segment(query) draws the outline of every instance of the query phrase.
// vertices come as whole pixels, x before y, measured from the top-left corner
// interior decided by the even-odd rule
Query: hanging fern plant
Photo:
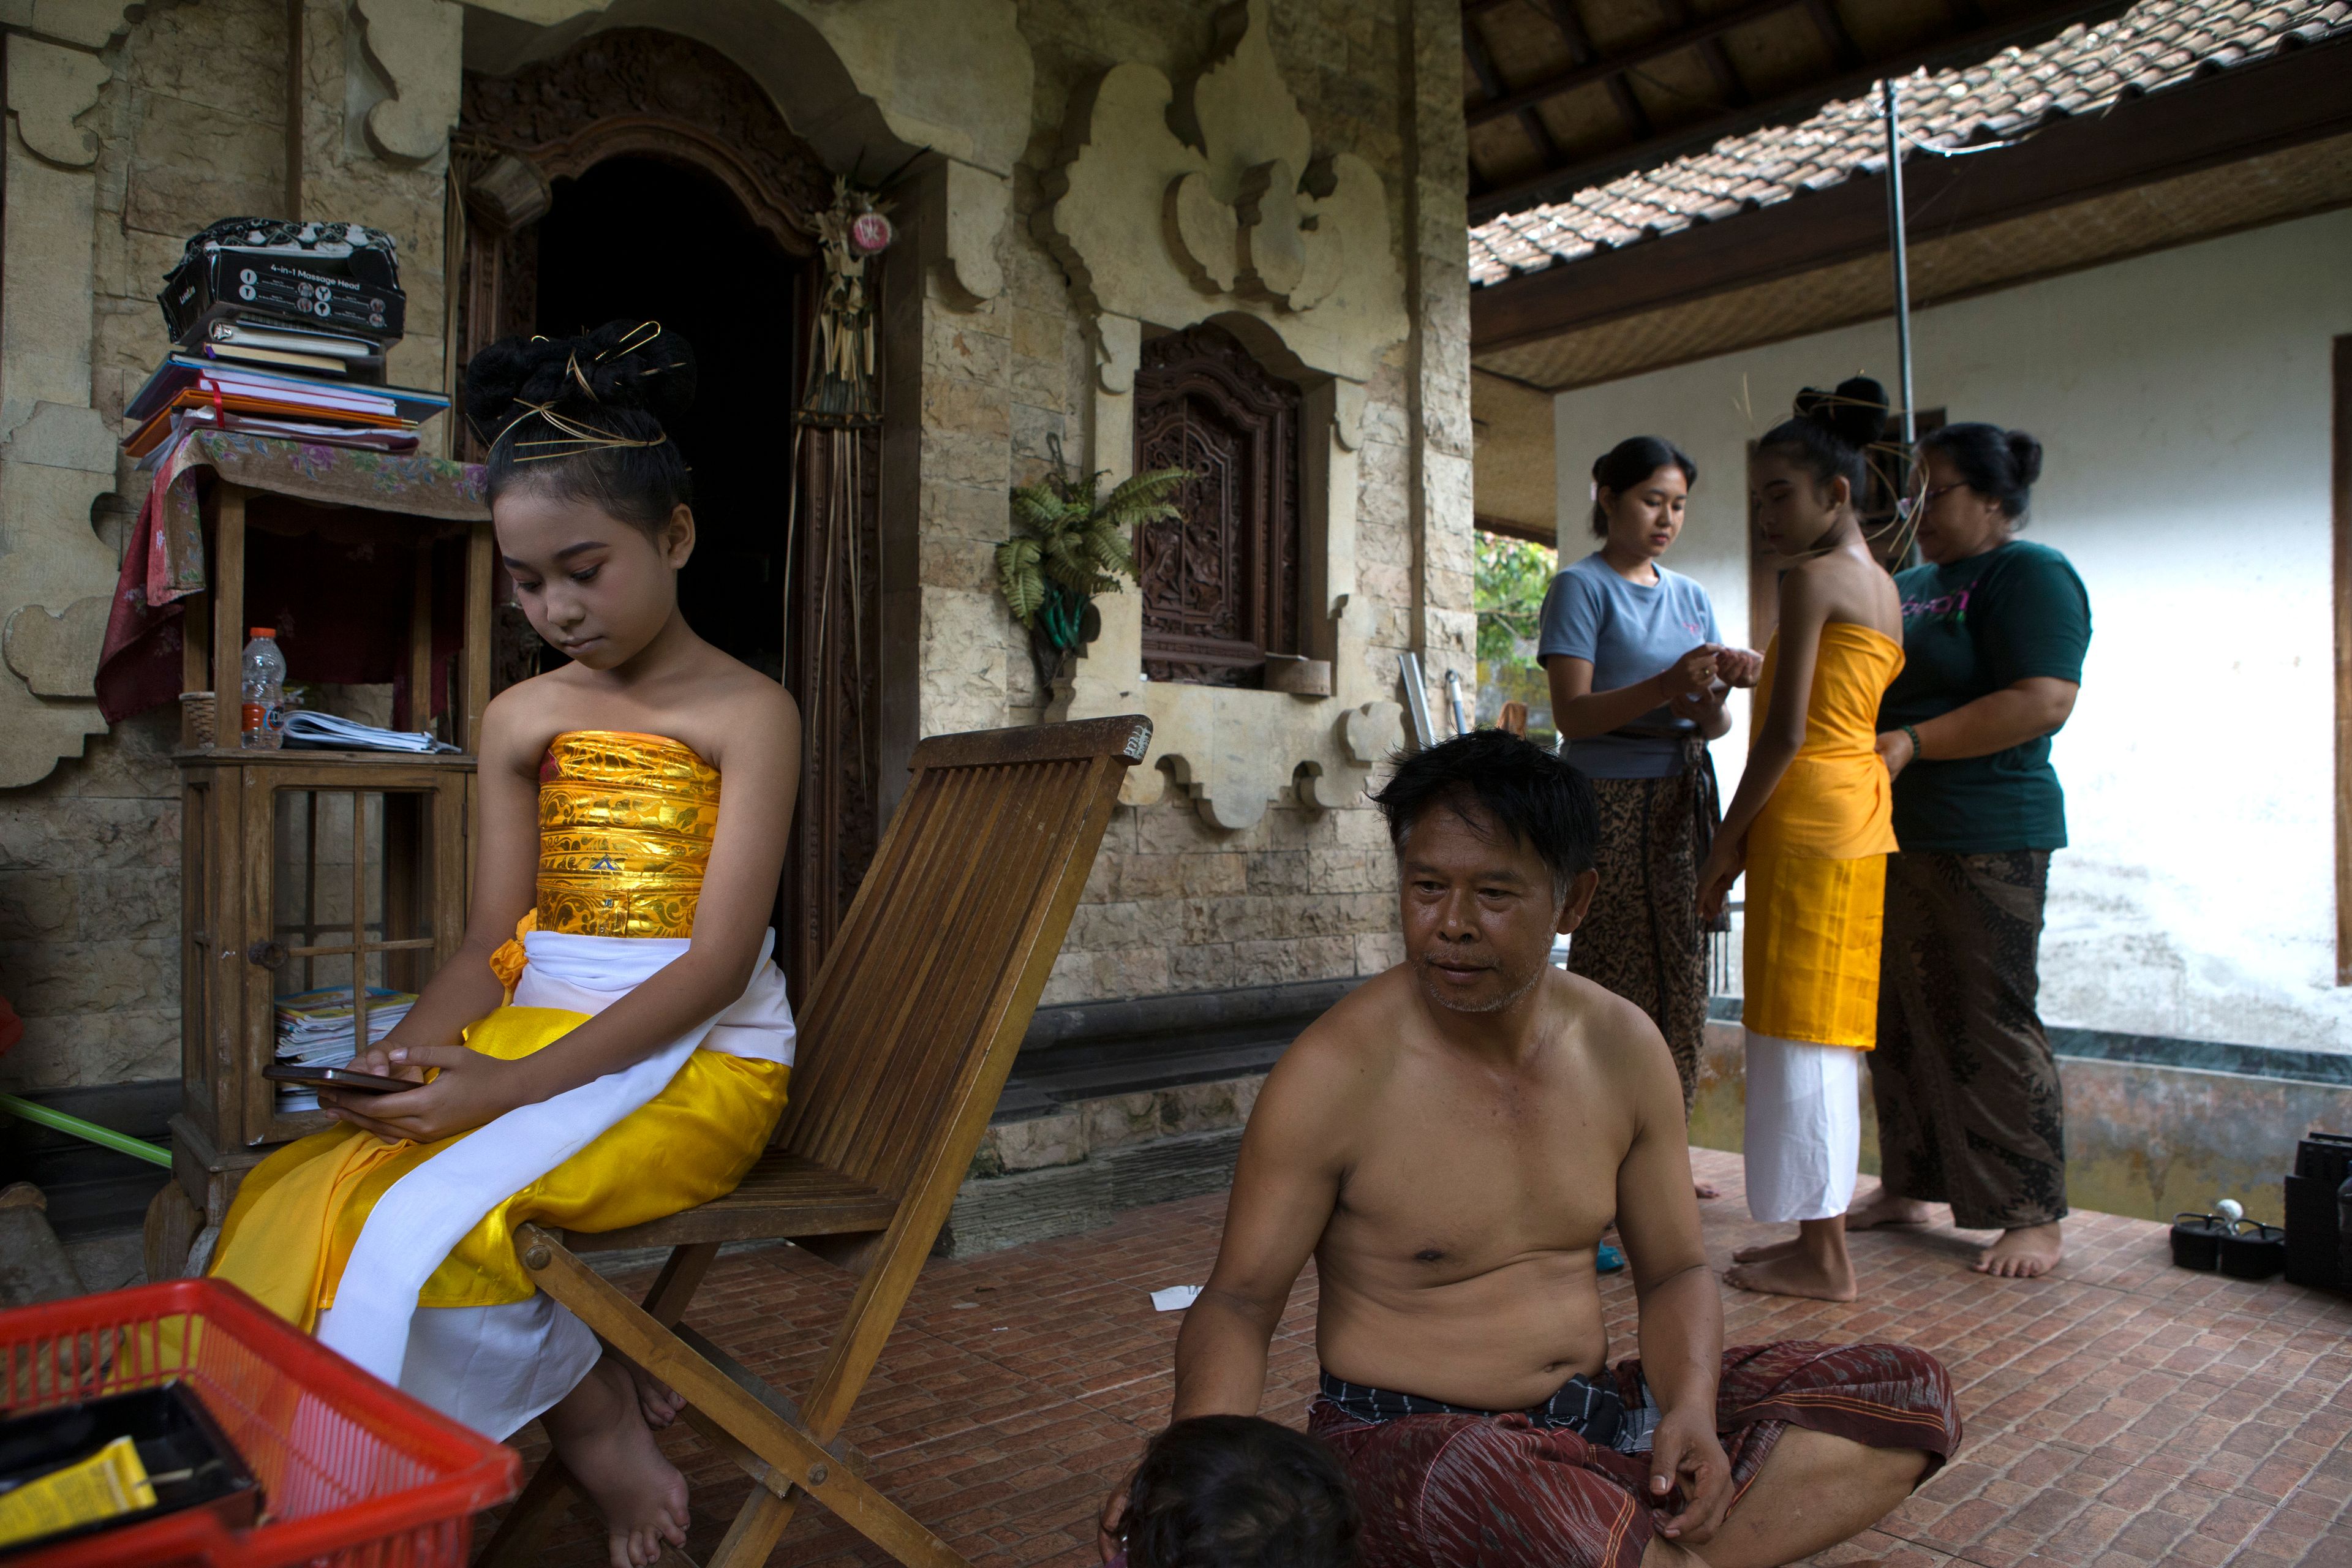
[[[1011,492],[1012,537],[998,545],[995,553],[1001,592],[1014,616],[1029,632],[1041,689],[1047,685],[1061,655],[1084,641],[1086,613],[1094,597],[1137,578],[1133,540],[1138,529],[1178,514],[1171,497],[1192,471],[1174,467],[1137,475],[1100,495],[1100,472],[1073,479],[1064,468]]]

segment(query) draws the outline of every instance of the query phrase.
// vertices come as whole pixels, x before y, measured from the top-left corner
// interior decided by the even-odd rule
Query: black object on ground
[[[2223,1237],[2219,1243],[2219,1271],[2231,1278],[2252,1280],[2267,1279],[2284,1269],[2285,1259],[2284,1234],[2280,1228],[2247,1220],[2236,1233]]]
[[[226,1529],[251,1528],[260,1505],[259,1484],[186,1384],[177,1383],[52,1408],[0,1422],[0,1492],[88,1458],[119,1437],[131,1436],[158,1499],[155,1505],[12,1545],[7,1555],[141,1522],[190,1508],[208,1508]]]
[[[2298,1144],[2294,1172],[2284,1178],[2285,1278],[2292,1283],[2326,1289],[2352,1288],[2352,1273],[2346,1270],[2347,1237],[2343,1229],[2339,1194],[2347,1179],[2352,1179],[2352,1136],[2314,1131]]]
[[[2213,1271],[2218,1266],[2222,1240],[2229,1231],[2229,1223],[2217,1215],[2185,1212],[2176,1215],[2169,1235],[2172,1261],[2176,1266],[2203,1271]]]

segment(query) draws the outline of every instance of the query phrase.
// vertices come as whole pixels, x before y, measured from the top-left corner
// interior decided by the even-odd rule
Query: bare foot
[[[687,1403],[682,1395],[632,1362],[625,1363],[633,1384],[639,1410],[647,1426],[654,1431],[663,1430],[674,1423]]]
[[[1844,1224],[1848,1232],[1875,1228],[1925,1225],[1932,1219],[1932,1210],[1927,1203],[1888,1193],[1883,1183],[1868,1200],[1850,1208]]]
[[[664,1458],[640,1412],[636,1392],[625,1363],[608,1353],[576,1388],[541,1418],[554,1447],[575,1480],[602,1511],[608,1527],[608,1559],[611,1568],[651,1568],[662,1557],[664,1542],[683,1547],[688,1521],[688,1489],[682,1475]]]
[[[2036,1278],[2053,1271],[2062,1258],[2063,1251],[2060,1221],[2008,1230],[1983,1252],[1972,1267],[1976,1271],[1996,1277],[2017,1279]]]
[[[1721,1196],[1721,1190],[1714,1185],[1704,1181],[1694,1179],[1694,1194],[1696,1199],[1702,1201],[1712,1200]]]
[[[1725,1273],[1726,1282],[1740,1289],[1839,1301],[1853,1301],[1858,1296],[1857,1281],[1846,1249],[1842,1215],[1800,1222],[1799,1236],[1779,1255],[1737,1265]]]
[[[1797,1251],[1801,1244],[1799,1238],[1792,1237],[1778,1242],[1753,1246],[1735,1250],[1733,1257],[1736,1263],[1756,1263],[1766,1262],[1790,1256]]]
[[[1789,1255],[1767,1261],[1737,1266],[1725,1272],[1725,1282],[1739,1289],[1758,1292],[1848,1302],[1857,1300],[1857,1285],[1850,1264],[1842,1268],[1819,1263],[1791,1242]]]

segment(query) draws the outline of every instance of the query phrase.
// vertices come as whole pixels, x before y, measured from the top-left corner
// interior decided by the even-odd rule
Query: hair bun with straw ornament
[[[486,441],[499,436],[519,420],[538,413],[595,425],[600,416],[621,410],[640,412],[666,424],[692,406],[697,384],[696,359],[688,340],[653,321],[614,321],[588,333],[570,338],[509,338],[484,347],[469,363],[466,381],[467,417]]]
[[[1832,392],[1808,387],[1797,394],[1792,409],[1797,417],[1822,427],[1844,446],[1860,451],[1881,440],[1888,413],[1888,401],[1884,386],[1872,377],[1857,376],[1842,381]]]

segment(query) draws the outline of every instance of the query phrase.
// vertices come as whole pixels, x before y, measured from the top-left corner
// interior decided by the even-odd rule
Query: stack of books
[[[173,352],[125,406],[126,419],[136,423],[122,445],[131,457],[142,459],[178,435],[192,429],[216,429],[397,453],[417,449],[416,425],[448,407],[448,400],[439,394],[391,386],[354,386],[294,372],[266,372]]]
[[[281,1065],[319,1068],[349,1066],[357,1050],[353,987],[345,984],[277,997],[275,1059]],[[377,1044],[405,1016],[417,999],[414,994],[371,986],[368,990],[368,1044]],[[299,1084],[276,1085],[276,1108],[280,1114],[320,1109],[315,1090]]]
[[[440,393],[385,385],[385,353],[402,336],[405,299],[398,284],[395,244],[389,235],[360,226],[233,217],[214,224],[192,238],[158,298],[175,347],[125,408],[131,427],[122,445],[132,458],[146,460],[189,430],[206,428],[399,453],[416,449],[415,426],[449,406]]]

